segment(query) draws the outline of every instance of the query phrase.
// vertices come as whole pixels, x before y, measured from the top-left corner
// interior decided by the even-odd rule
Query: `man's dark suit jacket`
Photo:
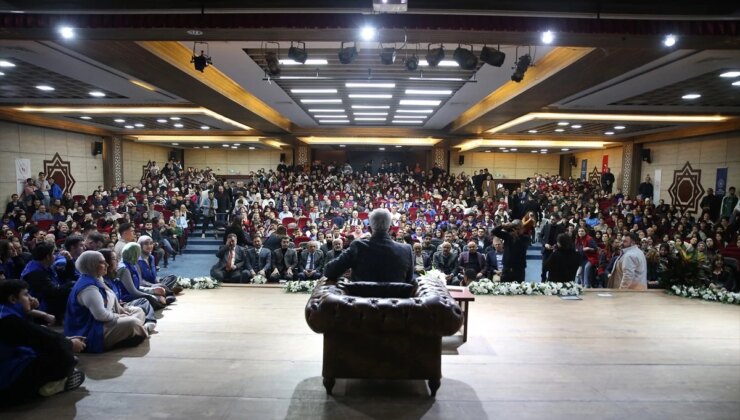
[[[320,250],[317,249],[315,252],[314,271],[323,272],[325,263],[324,258],[324,253]],[[307,267],[309,252],[308,250],[303,250],[299,257],[298,270],[302,271],[308,268]]]
[[[295,272],[297,267],[298,259],[298,255],[295,249],[289,248],[284,252],[282,247],[273,251],[272,258],[272,262],[273,268],[277,268],[280,273],[284,273],[288,268]]]
[[[369,239],[356,240],[351,243],[350,247],[337,258],[328,263],[325,268],[324,273],[328,279],[334,280],[345,273],[348,269],[352,269],[352,281],[390,282],[402,282],[413,283],[413,253],[411,247],[407,244],[401,244],[392,240],[386,231],[372,235]]]
[[[433,255],[432,262],[432,267],[441,271],[447,275],[451,275],[456,276],[458,273],[458,255],[452,251],[446,258],[442,251],[438,251]]]
[[[255,248],[250,248],[248,252],[249,260],[249,267],[246,267],[246,269],[250,269],[256,272],[263,270],[268,275],[271,268],[271,257],[272,255],[269,249],[268,249],[263,246],[260,250],[259,255],[257,253]]]
[[[235,266],[237,271],[243,270],[248,262],[248,258],[247,254],[242,247],[236,245],[235,250],[234,266]],[[229,248],[225,245],[220,247],[220,248],[216,255],[220,259],[216,264],[216,268],[221,269],[225,268],[226,264],[226,258],[229,252]]]
[[[498,252],[494,248],[486,254],[486,262],[489,276],[493,275],[495,271],[503,269],[498,266],[497,257]],[[502,262],[503,264],[503,259]]]

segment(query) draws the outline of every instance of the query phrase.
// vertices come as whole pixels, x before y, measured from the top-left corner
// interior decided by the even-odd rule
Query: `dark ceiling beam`
[[[675,130],[649,134],[641,135],[630,137],[624,140],[630,140],[636,143],[642,143],[668,141],[694,137],[705,136],[730,132],[740,131],[740,118],[734,118],[724,122],[698,126],[687,127]]]

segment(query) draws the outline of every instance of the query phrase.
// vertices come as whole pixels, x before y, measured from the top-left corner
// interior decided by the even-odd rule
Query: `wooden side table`
[[[461,286],[447,286],[448,290],[451,296],[460,306],[463,312],[464,321],[463,326],[463,342],[467,342],[468,330],[469,303],[475,301],[475,296],[471,293],[467,287]]]

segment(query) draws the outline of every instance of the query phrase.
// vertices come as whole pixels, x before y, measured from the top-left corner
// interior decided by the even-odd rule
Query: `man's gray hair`
[[[103,255],[99,252],[90,250],[82,253],[77,259],[75,263],[75,266],[78,271],[83,274],[89,275],[96,278],[98,277],[97,273],[97,269],[100,261],[104,259]]]
[[[391,225],[392,219],[391,213],[387,209],[381,208],[372,211],[369,215],[369,224],[372,230],[373,234],[389,231]]]

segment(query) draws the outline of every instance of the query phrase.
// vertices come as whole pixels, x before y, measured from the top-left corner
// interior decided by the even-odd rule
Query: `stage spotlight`
[[[417,56],[415,54],[410,57],[409,57],[405,60],[404,64],[407,70],[412,71],[418,70],[417,69],[419,64],[419,60]]]
[[[381,57],[381,63],[385,65],[390,65],[394,63],[396,58],[396,51],[395,47],[389,47],[387,48],[381,48],[380,59]]]
[[[467,49],[463,48],[459,45],[453,53],[453,59],[462,69],[467,70],[472,70],[476,68],[478,61],[477,57],[473,54],[472,49],[472,45],[466,44],[471,46],[471,49]]]
[[[280,70],[279,64],[278,53],[270,51],[265,53],[265,59],[267,67],[267,72],[271,75],[276,75],[280,74],[281,68]]]
[[[522,81],[527,70],[531,63],[531,57],[528,53],[518,58],[515,70],[511,77],[511,80],[518,83]]]
[[[501,67],[505,60],[506,54],[497,49],[490,47],[484,46],[481,51],[480,56],[481,61],[492,66],[497,67]]]
[[[211,57],[205,55],[204,51],[201,51],[200,55],[197,56],[193,55],[191,59],[191,63],[193,63],[194,67],[197,71],[204,72],[204,70],[208,65],[212,65]]]
[[[426,61],[430,67],[435,67],[444,59],[445,55],[444,48],[441,43],[438,48],[431,49],[431,44],[428,44],[428,52],[426,56]]]
[[[350,64],[356,58],[358,54],[355,43],[350,47],[344,47],[345,42],[342,42],[338,56],[339,60],[341,64]]]
[[[308,55],[305,46],[305,42],[296,42],[302,46],[301,48],[293,46],[293,42],[291,42],[291,45],[288,51],[288,58],[294,61],[299,63],[304,64],[307,59]]]

